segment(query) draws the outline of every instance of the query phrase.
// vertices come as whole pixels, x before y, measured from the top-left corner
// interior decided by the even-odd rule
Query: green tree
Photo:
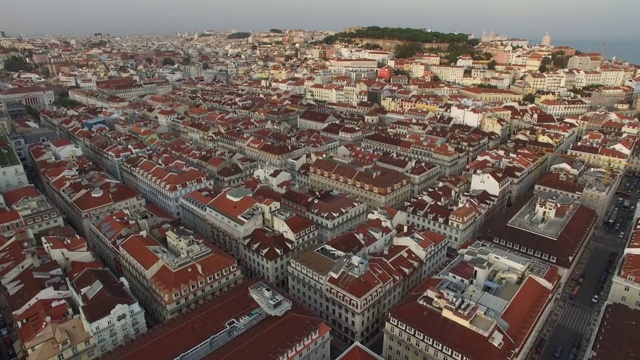
[[[27,113],[28,114],[34,118],[39,120],[40,119],[40,115],[39,111],[34,108],[30,106],[26,106],[25,108]]]
[[[153,62],[153,59],[149,57],[148,56],[145,60],[150,66]]]
[[[433,81],[437,82],[441,81],[440,77],[438,75],[434,75],[433,80]]]
[[[59,97],[52,103],[55,105],[67,108],[73,108],[77,106],[82,105],[80,102],[73,100],[67,97]]]
[[[535,102],[535,98],[536,98],[534,94],[528,94],[523,97],[523,99],[524,101],[532,104]]]
[[[418,42],[408,42],[410,43],[400,44],[396,45],[395,50],[395,56],[398,58],[408,58],[413,56],[419,52],[423,50],[422,44]]]
[[[539,67],[538,71],[541,72],[546,72],[548,69],[546,65],[545,64],[541,64]]]
[[[24,71],[29,71],[33,69],[31,65],[26,62],[25,58],[14,55],[5,60],[4,65],[5,70],[13,72]]]
[[[251,35],[251,33],[247,32],[235,32],[237,33],[232,33],[227,36],[227,39],[242,39],[249,38]]]
[[[269,30],[271,31],[269,32],[274,33],[283,33],[283,31],[279,29],[274,28]]]
[[[488,69],[493,70],[495,70],[495,68],[497,64],[498,63],[494,60],[491,60],[488,64],[488,66],[487,64]]]
[[[163,66],[168,65],[173,66],[175,65],[175,61],[172,59],[168,57],[167,57],[162,60],[162,64]]]

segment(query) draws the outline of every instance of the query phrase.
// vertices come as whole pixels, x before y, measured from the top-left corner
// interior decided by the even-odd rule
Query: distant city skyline
[[[93,3],[79,0],[61,0],[54,2],[42,0],[7,0],[0,8],[0,27],[8,34],[40,35],[45,34],[90,35],[96,32],[110,33],[114,35],[137,35],[181,33],[209,29],[218,31],[243,30],[265,31],[271,28],[296,28],[310,30],[341,30],[345,27],[377,25],[381,26],[427,28],[435,31],[472,33],[478,37],[484,29],[513,37],[540,38],[548,31],[553,38],[632,36],[640,36],[640,27],[630,27],[640,9],[640,3],[635,0],[618,0],[614,7],[609,3],[598,1],[561,1],[543,0],[536,2],[516,3],[505,0],[494,0],[489,7],[472,0],[452,0],[446,3],[434,4],[416,0],[398,0],[394,1],[370,0],[366,2],[329,0],[314,2],[287,0],[255,1],[239,0],[212,5],[193,0],[172,1],[164,0],[105,0]]]

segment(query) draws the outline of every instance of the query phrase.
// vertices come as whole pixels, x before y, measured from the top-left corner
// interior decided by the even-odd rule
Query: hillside
[[[421,29],[405,28],[396,28],[373,26],[367,27],[348,32],[341,32],[334,35],[328,36],[322,41],[328,45],[339,40],[354,39],[369,39],[394,40],[410,42],[431,43],[464,43],[470,40],[465,34],[444,33],[432,31],[426,31]]]

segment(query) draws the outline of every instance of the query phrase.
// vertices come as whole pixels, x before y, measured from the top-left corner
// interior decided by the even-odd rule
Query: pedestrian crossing
[[[591,319],[592,311],[584,307],[571,302],[570,302],[564,310],[560,318],[559,323],[567,327],[580,333],[584,333],[586,330]]]
[[[601,248],[610,251],[620,251],[620,245],[608,243],[598,243],[595,245],[599,248]]]

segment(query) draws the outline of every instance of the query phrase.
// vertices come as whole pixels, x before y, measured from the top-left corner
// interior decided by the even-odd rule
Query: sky
[[[374,25],[425,28],[435,31],[472,33],[478,36],[485,30],[514,37],[541,38],[547,30],[552,37],[567,38],[629,36],[640,37],[640,27],[635,26],[640,9],[640,0],[542,0],[532,1],[510,0],[446,0],[437,2],[424,0],[201,0],[1,0],[0,5],[0,29],[10,34],[42,35],[48,34],[88,35],[98,32],[123,35],[165,34],[205,30],[227,31],[234,29],[241,31],[264,31],[273,28],[285,29],[290,28],[339,31],[345,27]]]

